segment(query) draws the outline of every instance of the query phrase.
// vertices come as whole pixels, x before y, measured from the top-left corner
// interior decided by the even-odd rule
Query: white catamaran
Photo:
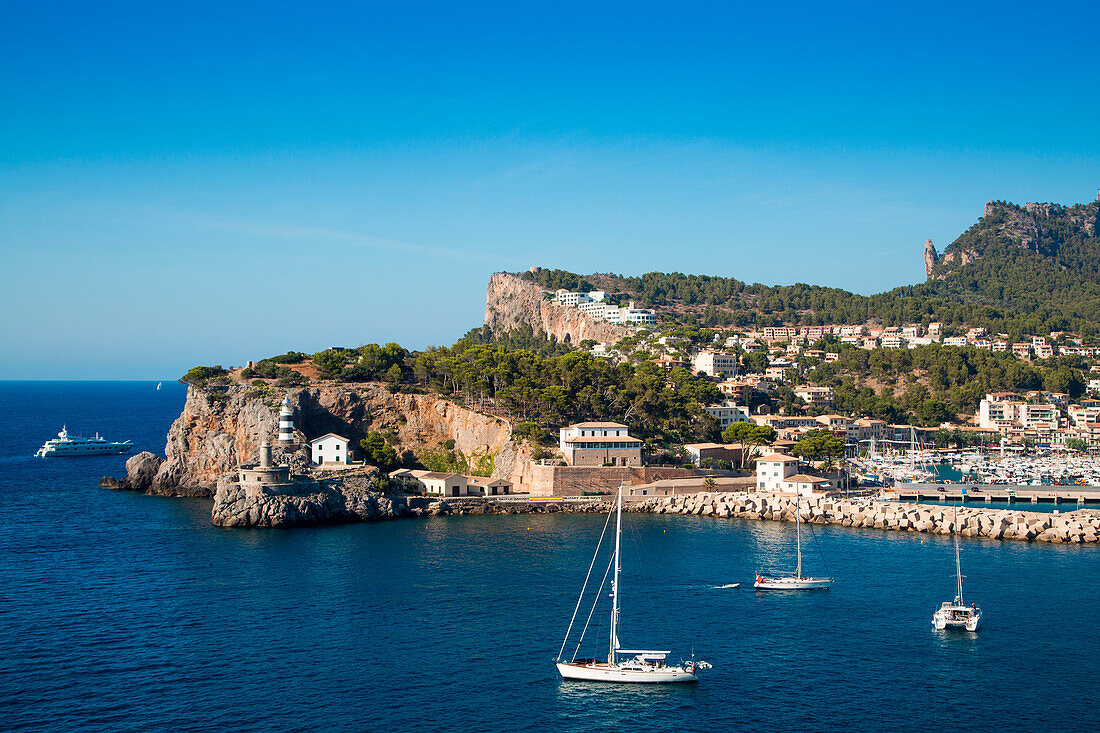
[[[961,567],[958,534],[957,504],[954,511],[953,529],[957,587],[957,594],[953,602],[943,602],[933,615],[933,625],[938,630],[943,630],[947,628],[963,628],[971,632],[977,631],[981,620],[982,614],[981,610],[974,604],[967,606],[964,601],[963,592],[963,577],[961,573]]]
[[[622,497],[622,487],[619,489],[615,512],[615,547],[609,570],[613,568],[609,650],[606,661],[595,659],[577,659],[576,655],[592,617],[590,612],[573,654],[567,661],[564,657],[565,648],[579,610],[612,514],[609,512],[584,584],[556,662],[556,667],[563,678],[575,680],[635,683],[672,683],[697,681],[696,670],[711,668],[708,662],[693,660],[670,666],[665,660],[670,651],[634,650],[620,648],[618,639]],[[593,612],[607,580],[606,571],[592,607]]]
[[[833,578],[823,577],[803,577],[802,571],[801,536],[800,528],[801,520],[800,499],[796,494],[796,542],[797,562],[796,569],[793,575],[772,575],[761,573],[757,575],[754,585],[755,589],[770,590],[805,590],[828,589],[833,582]]]

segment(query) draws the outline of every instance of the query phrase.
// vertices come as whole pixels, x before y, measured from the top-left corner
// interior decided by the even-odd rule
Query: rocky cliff
[[[528,457],[525,446],[511,441],[512,426],[509,421],[463,408],[436,395],[394,393],[378,384],[330,384],[292,390],[289,395],[296,427],[309,439],[333,431],[356,442],[370,432],[391,431],[397,438],[399,451],[410,460],[419,449],[452,440],[464,454],[484,453],[493,456],[493,475],[520,483]],[[164,459],[150,479],[150,461],[135,462],[135,473],[119,482],[122,487],[147,490],[156,494],[182,496],[212,496],[222,475],[235,469],[240,464],[254,461],[261,440],[276,438],[280,396],[241,385],[226,387],[190,387],[182,413],[169,430]],[[276,460],[304,468],[305,454],[275,447]]]
[[[561,306],[545,298],[545,292],[538,284],[512,273],[501,272],[491,275],[486,294],[485,324],[496,332],[507,332],[527,323],[536,331],[542,331],[555,337],[560,341],[567,341],[575,345],[586,339],[602,342],[613,343],[633,333],[631,329],[588,316],[576,308]]]
[[[924,250],[924,258],[926,273],[926,280],[932,277],[934,268],[938,261],[939,256],[931,239],[925,241]]]

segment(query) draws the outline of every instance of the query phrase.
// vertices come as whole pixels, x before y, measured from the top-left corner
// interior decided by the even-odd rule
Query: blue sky
[[[0,308],[0,378],[172,378],[196,363],[232,364],[289,350],[393,341],[412,347],[449,343],[482,320],[488,274],[538,265],[588,272],[678,271],[727,275],[765,283],[816,282],[868,293],[923,280],[922,243],[930,236],[941,249],[978,217],[986,200],[1089,202],[1100,185],[1097,5],[925,4],[910,9],[871,4],[631,4],[239,3],[22,3],[0,0]]]

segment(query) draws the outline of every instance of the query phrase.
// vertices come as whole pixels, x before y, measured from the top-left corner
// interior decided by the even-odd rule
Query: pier
[[[936,484],[912,483],[908,484],[897,484],[891,489],[886,490],[885,496],[902,501],[959,501],[1013,504],[1018,503],[1039,503],[1081,505],[1100,505],[1100,489],[1078,486],[989,485],[985,484]]]

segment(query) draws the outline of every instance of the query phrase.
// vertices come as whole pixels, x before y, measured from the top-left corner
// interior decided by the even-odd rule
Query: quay
[[[1016,503],[1038,503],[1088,505],[1100,504],[1100,489],[1077,486],[1057,486],[962,484],[905,483],[896,485],[884,492],[886,496],[901,501],[961,501],[1011,504]]]

